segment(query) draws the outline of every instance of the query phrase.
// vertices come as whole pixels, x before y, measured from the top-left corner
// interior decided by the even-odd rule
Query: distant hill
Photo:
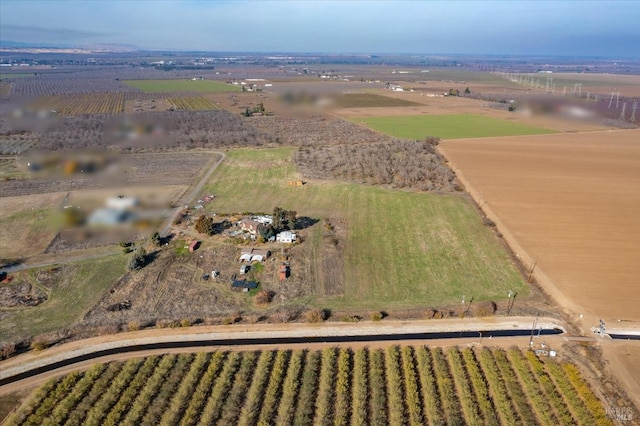
[[[35,50],[41,50],[43,49],[48,51],[63,50],[67,51],[71,49],[97,53],[104,52],[134,52],[139,50],[138,46],[127,44],[114,44],[100,43],[85,45],[74,45],[50,43],[31,43],[8,40],[0,40],[0,49],[15,51],[23,51],[27,52]]]

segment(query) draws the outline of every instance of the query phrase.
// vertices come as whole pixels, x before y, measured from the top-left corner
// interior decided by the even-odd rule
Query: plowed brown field
[[[442,141],[441,149],[476,200],[497,223],[516,252],[530,268],[534,263],[536,278],[557,301],[577,313],[613,320],[627,320],[640,321],[640,191],[640,130],[624,130],[573,134],[454,140]]]

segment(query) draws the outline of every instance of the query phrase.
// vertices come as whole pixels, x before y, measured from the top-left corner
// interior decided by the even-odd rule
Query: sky
[[[577,56],[592,56],[640,58],[640,0],[612,1],[516,1],[382,1],[276,1],[114,0],[110,1],[94,0],[0,0],[0,40],[21,42],[79,46],[99,44],[129,44],[145,49],[196,51],[365,53],[470,54]]]

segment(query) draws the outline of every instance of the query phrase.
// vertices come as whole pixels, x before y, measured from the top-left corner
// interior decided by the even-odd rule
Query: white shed
[[[296,234],[290,231],[284,231],[282,232],[277,234],[276,239],[277,242],[286,243],[291,243],[296,241]]]

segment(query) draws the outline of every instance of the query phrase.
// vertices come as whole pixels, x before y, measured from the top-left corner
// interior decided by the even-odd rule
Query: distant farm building
[[[258,227],[261,223],[255,220],[249,219],[244,219],[240,221],[240,226],[242,230],[250,232],[252,234],[256,234],[258,230]]]
[[[115,225],[123,223],[127,221],[130,215],[130,213],[125,210],[109,208],[101,208],[93,212],[89,217],[87,221],[88,225],[94,225],[98,226],[103,225]]]
[[[106,199],[104,208],[96,209],[88,218],[87,223],[90,225],[106,225],[108,226],[120,224],[134,219],[135,217],[131,210],[138,205],[138,199],[134,197],[117,196]]]
[[[296,234],[290,231],[285,231],[281,232],[276,235],[276,240],[277,242],[286,243],[292,243],[296,241]]]
[[[111,197],[106,200],[105,204],[107,208],[111,209],[120,210],[124,210],[131,209],[138,205],[138,199],[134,197],[116,196],[118,197]]]
[[[190,252],[194,252],[196,250],[200,247],[201,242],[197,240],[194,240],[189,246],[189,250]]]
[[[261,224],[265,225],[269,225],[273,223],[273,221],[272,216],[268,215],[263,215],[259,216],[252,216],[250,219]]]
[[[271,253],[269,250],[260,249],[254,248],[242,248],[241,255],[239,261],[242,262],[261,262],[265,260],[270,257]]]
[[[236,280],[234,280],[231,286],[233,290],[247,292],[251,290],[255,289],[258,287],[258,283],[254,281]]]
[[[304,184],[305,183],[301,180],[289,180],[288,182],[287,180],[287,185],[290,186],[303,186]]]

